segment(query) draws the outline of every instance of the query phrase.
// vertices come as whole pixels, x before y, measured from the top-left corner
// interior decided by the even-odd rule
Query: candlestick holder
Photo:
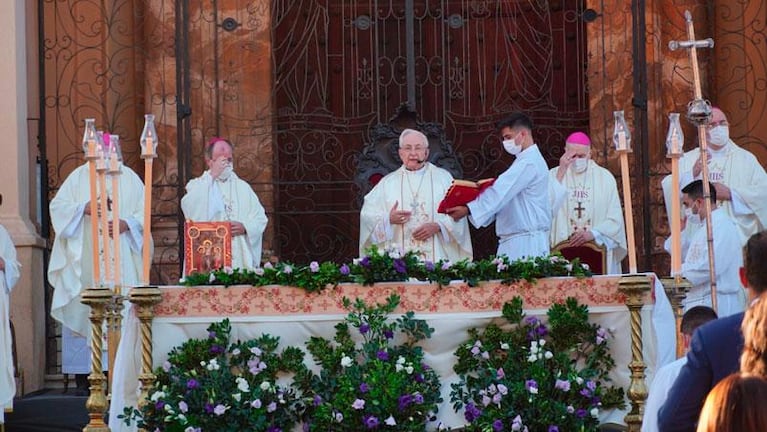
[[[628,366],[631,372],[630,385],[627,394],[631,402],[631,410],[624,418],[630,432],[640,432],[644,411],[644,405],[648,395],[645,371],[646,367],[643,357],[643,339],[641,310],[645,302],[645,295],[651,291],[651,277],[642,275],[630,275],[622,277],[619,283],[619,291],[626,296],[625,302],[630,315],[632,360]]]
[[[669,299],[674,313],[676,329],[676,357],[679,358],[684,355],[684,344],[682,338],[681,327],[681,323],[684,310],[683,302],[693,285],[686,279],[679,275],[676,276],[661,278],[661,282]]]
[[[152,320],[154,315],[153,310],[155,304],[159,303],[162,299],[160,290],[154,286],[140,286],[131,289],[129,296],[129,301],[135,305],[136,315],[140,322],[140,326],[142,365],[139,380],[141,384],[141,393],[138,400],[139,409],[143,408],[148,402],[148,392],[155,382],[156,377],[152,372]]]
[[[83,430],[87,432],[110,432],[109,428],[104,421],[104,414],[107,408],[107,401],[105,393],[106,387],[105,383],[106,378],[103,372],[102,361],[102,342],[103,332],[102,325],[104,320],[106,304],[111,300],[112,294],[111,290],[101,287],[91,287],[82,292],[81,302],[90,307],[91,335],[91,372],[88,377],[90,385],[90,395],[86,403],[89,419],[88,423]]]

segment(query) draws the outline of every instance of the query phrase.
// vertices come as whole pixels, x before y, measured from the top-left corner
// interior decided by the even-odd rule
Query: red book
[[[226,267],[232,267],[232,246],[231,223],[223,221],[203,222],[196,222],[188,220],[185,223],[184,234],[185,240],[184,275],[195,273],[206,273]]]
[[[438,213],[446,213],[447,209],[457,206],[465,205],[473,200],[486,189],[494,183],[495,178],[488,178],[477,181],[461,180],[453,180],[453,181],[445,196],[438,206]]]

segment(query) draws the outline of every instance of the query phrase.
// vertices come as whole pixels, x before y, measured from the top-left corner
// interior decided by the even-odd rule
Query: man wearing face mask
[[[472,246],[467,221],[456,222],[446,215],[437,212],[438,204],[452,183],[453,177],[449,172],[428,162],[429,149],[427,137],[421,132],[406,128],[399,137],[399,156],[402,161],[401,167],[382,178],[365,197],[360,216],[360,236],[359,247],[361,257],[370,246],[375,245],[381,249],[387,249],[395,245],[407,251],[417,251],[422,259],[436,262],[443,259],[455,262],[465,258],[472,259]]]
[[[682,225],[694,225],[698,227],[682,245],[682,266],[681,273],[693,286],[683,302],[686,311],[697,305],[711,306],[711,290],[708,255],[708,241],[707,230],[704,224],[706,216],[702,180],[695,180],[682,190],[682,200],[685,216]],[[716,208],[717,192],[713,184],[709,184],[712,204],[712,221],[714,256],[716,264],[718,315],[723,317],[742,312],[745,306],[745,296],[740,286],[739,270],[742,265],[742,249],[737,226],[722,208]],[[665,243],[666,250],[671,251],[670,237]]]
[[[576,247],[590,241],[605,246],[607,253],[607,263],[606,274],[622,274],[621,262],[627,253],[626,238],[623,214],[615,178],[609,171],[593,162],[590,156],[591,142],[588,136],[581,132],[575,132],[568,136],[565,142],[565,153],[560,159],[560,165],[549,172],[550,182],[562,185],[567,190],[563,205],[559,205],[555,202],[554,216],[550,238],[551,248],[567,239],[570,246]]]
[[[497,255],[506,255],[509,259],[514,260],[524,257],[546,256],[549,252],[549,233],[551,226],[552,213],[549,198],[549,184],[548,167],[538,147],[533,141],[531,120],[523,113],[515,113],[498,124],[503,147],[507,153],[514,155],[516,159],[509,168],[498,177],[493,185],[488,188],[473,201],[464,206],[457,206],[446,210],[457,221],[469,214],[469,219],[475,227],[482,227],[496,221],[496,233],[499,239]]]
[[[261,266],[262,237],[268,221],[263,207],[251,186],[236,175],[233,170],[233,147],[227,140],[214,136],[205,147],[205,159],[208,169],[200,177],[190,180],[186,187],[186,193],[181,202],[182,210],[186,219],[198,222],[215,221],[231,221],[232,247],[232,268],[251,269]]]
[[[753,154],[735,144],[729,137],[729,126],[726,116],[719,108],[713,108],[712,115],[707,130],[709,181],[715,186],[720,203],[720,208],[737,224],[742,245],[753,234],[767,228],[767,173]],[[699,147],[685,153],[680,160],[680,188],[701,177],[700,152]],[[667,210],[667,214],[671,216],[671,175],[663,179],[662,183]],[[682,236],[687,238],[697,226],[688,222]]]

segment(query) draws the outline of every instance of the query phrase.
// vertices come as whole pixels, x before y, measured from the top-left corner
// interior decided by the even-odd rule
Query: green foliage
[[[266,335],[244,342],[229,343],[231,328],[229,321],[225,320],[208,327],[208,339],[191,339],[172,350],[163,366],[155,371],[157,379],[144,406],[140,410],[129,406],[121,417],[127,425],[135,421],[139,427],[149,431],[188,432],[209,431],[236,432],[245,430],[271,432],[288,431],[299,421],[296,414],[298,399],[293,388],[277,385],[277,377],[287,372],[297,372],[303,370],[303,352],[296,348],[288,348],[277,354],[279,339]]]
[[[429,366],[423,363],[423,351],[417,343],[431,336],[433,331],[424,321],[414,319],[412,311],[391,322],[388,317],[399,304],[399,298],[393,295],[383,304],[368,306],[361,300],[352,301],[344,299],[345,306],[350,311],[345,321],[337,325],[334,341],[313,337],[307,344],[307,349],[321,368],[317,374],[309,373],[295,378],[296,385],[304,395],[306,403],[304,430],[356,432],[362,430],[383,429],[401,431],[423,431],[428,423],[436,419],[437,405],[441,402],[439,377]],[[402,340],[402,344],[396,344],[395,340]]]
[[[382,250],[373,245],[363,257],[357,258],[350,263],[339,265],[332,262],[317,263],[313,262],[308,265],[297,265],[285,262],[275,264],[267,263],[261,269],[247,270],[226,268],[209,273],[195,273],[181,280],[183,284],[190,286],[203,285],[220,285],[229,286],[242,284],[255,286],[278,285],[301,287],[309,292],[317,292],[344,282],[351,282],[368,285],[380,282],[403,281],[414,279],[446,285],[455,280],[464,280],[471,286],[476,286],[480,281],[499,280],[506,284],[522,280],[533,281],[540,278],[559,276],[591,277],[590,271],[576,259],[571,262],[559,255],[523,259],[510,262],[506,256],[474,261],[462,260],[454,263],[444,260],[437,262],[421,261],[416,251]]]
[[[608,372],[615,366],[608,347],[609,331],[588,322],[588,308],[570,297],[564,304],[553,305],[548,312],[548,325],[535,317],[524,317],[522,300],[516,297],[512,302],[505,304],[502,313],[510,325],[502,327],[492,324],[482,331],[475,329],[469,331],[470,339],[455,352],[458,361],[454,368],[461,380],[452,386],[451,401],[457,411],[463,409],[469,431],[505,431],[509,430],[556,431],[597,430],[597,416],[601,410],[623,406],[623,390],[609,385]]]

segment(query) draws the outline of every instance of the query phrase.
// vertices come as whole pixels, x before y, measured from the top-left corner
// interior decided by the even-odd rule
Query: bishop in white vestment
[[[90,194],[89,168],[87,163],[75,169],[64,182],[50,204],[51,221],[56,235],[49,264],[48,278],[54,290],[50,314],[63,325],[62,370],[66,373],[82,374],[90,372],[90,351],[84,338],[90,338],[91,328],[89,318],[90,308],[79,301],[82,290],[102,282],[93,280],[93,253],[103,254],[104,246],[102,240],[101,229],[99,225],[99,250],[93,252],[93,243],[91,235],[91,215],[85,213],[89,210]],[[122,166],[119,178],[120,248],[122,286],[131,287],[141,283],[144,204],[144,186],[139,177],[128,166]],[[108,204],[108,220],[112,220],[111,206],[113,195],[111,178],[107,178],[106,191],[101,191],[97,182],[98,200],[106,199]],[[100,270],[101,276],[106,275],[102,262]],[[114,251],[111,238],[108,247]]]
[[[741,245],[752,235],[767,228],[767,173],[753,154],[737,145],[730,139],[727,119],[720,109],[714,108],[707,132],[709,181],[715,185],[721,209],[738,225]],[[679,163],[680,175],[680,190],[694,180],[701,178],[701,169],[699,160],[700,149],[696,148],[684,154]],[[662,183],[667,213],[671,217],[671,175],[664,177]],[[681,237],[686,241],[699,226],[693,223],[687,223]]]
[[[566,150],[560,161],[560,165],[550,170],[550,182],[562,185],[567,190],[562,205],[555,206],[550,239],[551,248],[568,239],[573,247],[591,241],[605,247],[607,252],[607,267],[604,274],[622,274],[621,262],[627,253],[625,226],[621,204],[614,176],[606,169],[596,164],[590,157],[590,138],[581,132],[575,132],[566,139]]]
[[[213,138],[207,145],[205,154],[206,162],[209,168],[200,177],[190,180],[186,186],[186,193],[181,202],[181,207],[186,219],[197,222],[218,221],[228,221],[232,223],[232,268],[251,269],[261,266],[262,239],[268,220],[263,207],[251,186],[236,175],[233,169],[233,148],[229,142],[220,138]]]
[[[10,293],[20,277],[20,265],[17,259],[16,250],[11,238],[4,227],[0,224],[0,424],[4,424],[4,409],[12,407],[12,403],[16,392],[16,388],[14,376],[14,367],[12,353],[12,340],[10,326]]]
[[[380,249],[401,248],[406,251],[416,251],[422,259],[434,262],[445,260],[455,262],[464,259],[472,260],[472,246],[466,220],[455,222],[448,215],[437,213],[438,206],[454,179],[449,172],[428,162],[428,140],[422,133],[411,129],[405,129],[399,138],[399,155],[404,163],[400,168],[382,178],[378,184],[365,196],[360,216],[360,236],[359,247],[361,257],[372,244]]]

